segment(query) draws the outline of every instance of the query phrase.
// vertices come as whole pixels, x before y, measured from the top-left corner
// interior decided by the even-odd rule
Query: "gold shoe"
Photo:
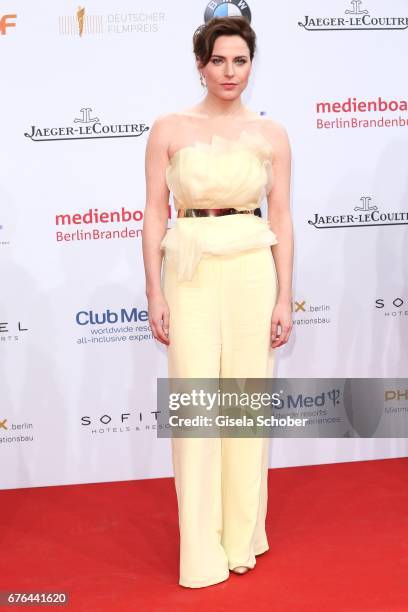
[[[247,572],[250,568],[246,566],[237,566],[237,567],[230,570],[238,574],[243,574]]]

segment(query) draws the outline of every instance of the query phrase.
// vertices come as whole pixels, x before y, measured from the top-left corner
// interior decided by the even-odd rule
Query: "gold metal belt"
[[[254,209],[248,210],[241,210],[234,208],[217,208],[205,209],[195,208],[179,209],[177,212],[177,218],[188,217],[197,217],[220,216],[232,214],[253,214],[257,216],[262,217],[261,208],[258,207]]]

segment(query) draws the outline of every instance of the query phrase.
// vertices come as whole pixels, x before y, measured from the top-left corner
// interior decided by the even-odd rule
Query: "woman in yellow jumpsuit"
[[[143,243],[149,316],[154,337],[168,346],[168,374],[170,378],[269,378],[273,377],[274,349],[288,341],[291,329],[291,285],[293,250],[292,226],[289,203],[290,179],[290,147],[285,129],[279,124],[252,112],[242,105],[240,95],[247,84],[255,46],[255,35],[247,20],[242,17],[214,18],[194,33],[194,49],[202,81],[207,88],[207,97],[193,109],[159,117],[152,126],[146,150],[147,199],[144,220]],[[195,588],[216,584],[228,578],[230,569],[242,574],[255,567],[256,557],[269,549],[265,527],[270,438],[176,438],[171,440],[180,529],[180,585]],[[167,230],[168,198],[171,190],[178,216],[172,227]],[[260,204],[265,195],[268,199],[268,220],[260,217]]]

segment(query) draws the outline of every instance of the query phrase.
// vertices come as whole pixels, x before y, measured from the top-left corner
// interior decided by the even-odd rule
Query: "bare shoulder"
[[[166,164],[169,158],[169,150],[176,128],[178,120],[177,112],[158,115],[152,124],[148,135],[146,147],[146,158],[148,162]]]
[[[287,131],[284,125],[275,120],[270,118],[262,117],[260,120],[262,127],[264,131],[264,135],[273,143],[282,143],[280,144],[288,143],[289,140]]]
[[[278,157],[283,160],[290,161],[291,155],[291,147],[287,131],[284,125],[272,119],[263,117],[261,119],[261,124],[263,127],[263,134],[273,147],[275,161]]]
[[[174,112],[172,113],[168,113],[157,116],[152,125],[150,129],[149,136],[156,138],[165,138],[170,135],[173,131],[177,123],[178,119],[178,114]]]

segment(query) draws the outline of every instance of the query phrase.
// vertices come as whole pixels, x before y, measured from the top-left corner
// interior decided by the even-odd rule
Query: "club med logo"
[[[132,307],[129,309],[124,307],[117,310],[113,310],[109,308],[99,312],[92,309],[88,310],[81,310],[75,313],[75,320],[81,331],[81,336],[75,339],[76,344],[85,346],[86,345],[105,344],[106,346],[114,344],[142,343],[153,340],[153,335],[149,323],[148,311],[142,308]]]
[[[5,14],[0,17],[0,36],[3,36],[7,34],[7,29],[16,27],[16,24],[14,20],[17,18],[17,14]]]
[[[315,213],[314,218],[308,220],[308,224],[318,229],[348,228],[367,227],[373,226],[404,225],[408,224],[408,212],[387,212],[381,213],[378,206],[372,203],[372,197],[368,196],[360,196],[361,205],[353,208],[354,213],[346,214],[324,215],[320,213]]]
[[[207,4],[204,14],[204,20],[206,24],[211,18],[216,17],[239,16],[243,16],[251,23],[251,12],[247,3],[243,0],[213,0]]]
[[[404,16],[393,16],[375,17],[371,16],[369,10],[362,7],[363,3],[362,0],[351,0],[350,7],[344,11],[344,17],[334,16],[305,16],[303,22],[299,20],[298,25],[305,30],[312,32],[323,31],[365,30],[404,30],[408,28],[408,17]]]
[[[92,310],[88,310],[78,311],[75,316],[76,323],[81,326],[96,325],[116,324],[144,322],[148,321],[148,311],[134,307],[129,311],[125,308],[121,308],[119,312],[113,311],[108,308],[104,311],[99,313]]]
[[[102,123],[99,117],[93,115],[92,108],[85,107],[80,109],[80,116],[75,117],[70,125],[48,127],[32,125],[30,132],[25,132],[24,136],[35,142],[88,139],[113,138],[139,137],[150,128],[144,123]]]

